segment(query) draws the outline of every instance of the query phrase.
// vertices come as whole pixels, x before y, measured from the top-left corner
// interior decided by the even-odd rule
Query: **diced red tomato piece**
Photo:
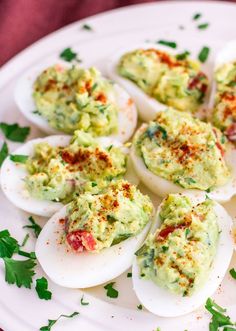
[[[66,239],[68,243],[73,249],[74,250],[78,252],[87,251],[91,251],[95,250],[96,244],[96,242],[92,234],[87,231],[79,230],[68,233],[66,236]]]

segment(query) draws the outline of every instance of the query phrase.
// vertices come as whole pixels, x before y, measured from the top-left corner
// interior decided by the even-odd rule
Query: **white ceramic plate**
[[[13,89],[19,76],[31,66],[46,60],[58,59],[59,52],[69,46],[79,52],[85,66],[96,64],[103,71],[105,67],[104,59],[122,46],[143,42],[148,39],[153,41],[163,39],[176,41],[180,52],[188,48],[195,57],[203,45],[211,47],[211,53],[205,69],[209,74],[212,69],[212,63],[215,53],[226,41],[235,38],[235,27],[236,7],[233,3],[207,2],[164,2],[128,7],[92,17],[80,22],[75,23],[52,34],[38,42],[15,57],[1,69],[0,82],[0,96],[1,106],[0,121],[13,122],[29,125],[16,108],[13,98]],[[69,314],[77,310],[81,314],[73,319],[61,320],[53,327],[53,331],[79,330],[94,331],[118,330],[153,331],[160,327],[162,331],[184,331],[208,331],[209,315],[203,308],[193,313],[180,318],[165,319],[137,309],[138,301],[132,289],[131,280],[126,273],[114,280],[120,296],[116,299],[108,299],[102,285],[84,292],[79,290],[62,289],[49,281],[49,287],[53,293],[53,299],[49,301],[39,300],[34,290],[20,289],[13,285],[9,286],[4,280],[4,270],[0,261],[0,327],[7,331],[33,331],[46,324],[48,319],[53,319],[62,313]],[[21,242],[25,234],[22,226],[26,224],[28,215],[16,208],[0,193],[1,216],[0,221],[0,230],[7,228]],[[228,274],[214,297],[217,302],[228,309],[228,313],[234,318],[236,314],[236,282]],[[225,205],[232,216],[236,217],[235,205],[236,199]],[[210,22],[208,30],[199,30],[195,27],[200,23]],[[30,138],[38,137],[43,135],[37,129],[32,127]],[[94,31],[81,30],[81,25],[86,22],[93,27]],[[203,14],[202,18],[198,21],[193,21],[192,17],[197,11]],[[27,242],[26,251],[34,248],[34,239],[31,235],[31,241]],[[84,293],[84,299],[90,303],[88,306],[80,306],[80,299]],[[19,144],[7,142],[12,152]],[[230,265],[236,267],[236,255]],[[38,266],[38,277],[44,274]],[[36,218],[43,225],[46,219]],[[154,197],[157,205],[159,200]]]

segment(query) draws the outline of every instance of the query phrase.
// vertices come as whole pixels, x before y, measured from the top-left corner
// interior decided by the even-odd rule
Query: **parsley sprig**
[[[2,146],[0,150],[0,166],[1,166],[3,162],[6,158],[8,155],[8,147],[6,143],[7,142],[3,142]]]
[[[77,53],[73,51],[70,47],[69,47],[65,49],[59,54],[60,58],[67,62],[70,62],[75,61],[79,63],[82,62]]]
[[[42,229],[40,225],[37,224],[32,216],[31,215],[28,219],[31,224],[32,225],[27,225],[22,228],[32,229],[32,231],[33,231],[36,238],[38,238],[39,235]]]
[[[75,312],[70,315],[61,314],[58,318],[54,320],[50,320],[49,318],[48,323],[49,324],[40,328],[40,331],[50,331],[53,325],[55,325],[58,321],[60,319],[63,317],[66,318],[73,318],[75,316],[79,315],[79,312]]]
[[[223,331],[227,331],[236,330],[236,328],[235,328],[231,326],[235,326],[235,323],[232,322],[230,318],[230,317],[225,315],[226,311],[227,310],[221,307],[217,304],[210,298],[208,298],[206,302],[205,307],[211,314],[212,316],[211,321],[209,325],[209,330],[212,331],[218,331],[220,327],[224,327],[223,330]]]
[[[32,277],[35,275],[34,268],[36,266],[36,262],[32,259],[23,260],[15,260],[11,258],[5,257],[7,258],[3,258],[5,266],[5,281],[10,284],[15,284],[19,287],[24,286],[22,287],[31,288],[32,281]]]

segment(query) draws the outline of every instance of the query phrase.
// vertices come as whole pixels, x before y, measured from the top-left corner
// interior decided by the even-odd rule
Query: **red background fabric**
[[[50,33],[70,23],[88,16],[115,8],[133,4],[150,2],[150,0],[0,0],[0,43],[1,47],[0,54],[0,65],[4,64],[9,59],[23,49],[37,40]]]

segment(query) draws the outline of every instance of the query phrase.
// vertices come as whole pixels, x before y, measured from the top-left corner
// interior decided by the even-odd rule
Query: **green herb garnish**
[[[60,54],[60,58],[61,58],[65,61],[70,62],[74,60],[78,62],[82,62],[81,61],[79,58],[77,53],[75,52],[70,48],[67,48],[63,50]]]
[[[204,24],[199,24],[197,27],[198,29],[203,30],[207,28],[208,28],[209,24],[210,23],[202,23]]]
[[[115,283],[116,282],[112,282],[104,286],[104,290],[105,288],[107,291],[106,295],[111,298],[117,298],[119,294],[119,293],[115,288],[114,290],[113,286]]]
[[[41,226],[36,223],[32,216],[31,216],[27,219],[30,221],[31,225],[22,226],[24,227],[22,228],[27,228],[32,229],[34,233],[36,238],[38,238],[39,235],[42,229]]]
[[[193,20],[197,20],[203,15],[200,13],[196,13],[195,15],[194,13]]]
[[[30,237],[28,233],[27,233],[24,238],[22,244],[19,246],[24,247],[25,246],[29,238]]]
[[[128,273],[127,274],[127,278],[131,278],[132,277],[132,273],[130,272]]]
[[[48,282],[46,278],[43,277],[39,279],[36,279],[36,286],[35,288],[39,298],[42,299],[46,300],[50,300],[52,296],[52,294],[48,289]]]
[[[10,160],[17,163],[26,163],[26,162],[28,158],[28,157],[27,155],[11,154],[10,156]]]
[[[97,185],[97,183],[95,182],[93,182],[91,183],[92,187],[96,187]]]
[[[190,232],[190,229],[188,227],[185,231],[185,237],[187,238]]]
[[[10,236],[10,234],[8,230],[4,230],[0,232],[0,258],[6,258],[4,257],[11,258],[14,253],[18,250],[19,245],[16,239]]]
[[[119,235],[115,238],[114,239],[112,243],[112,246],[118,244],[123,241],[131,237],[133,235],[131,234],[121,234]],[[114,218],[113,217],[113,222],[116,221],[118,221]],[[108,221],[111,222],[111,219]],[[110,216],[109,214],[107,217]]]
[[[6,158],[8,155],[8,147],[6,143],[7,142],[4,142],[0,151],[0,166],[1,166],[3,162]]]
[[[198,58],[200,62],[205,63],[208,57],[210,52],[210,48],[206,46],[204,46],[201,50],[198,55]]]
[[[169,247],[167,246],[162,246],[162,251],[164,252],[168,251]]]
[[[8,139],[15,142],[24,142],[30,132],[30,127],[21,127],[16,123],[12,124],[8,124],[3,122],[0,123],[0,128],[7,139]]]
[[[236,271],[233,267],[232,270],[231,268],[229,272],[231,276],[235,279],[236,279]]]
[[[83,24],[81,28],[84,30],[91,31],[93,31],[93,28],[88,24]]]
[[[190,54],[190,52],[186,50],[187,51],[185,51],[181,53],[176,55],[176,59],[179,60],[185,60]]]
[[[24,286],[22,287],[31,288],[32,281],[32,277],[33,277],[35,273],[33,269],[36,265],[36,262],[32,259],[30,259],[22,261],[16,260],[6,257],[4,258],[3,258],[5,266],[5,281],[9,284],[15,284],[19,287]]]
[[[58,318],[54,320],[50,320],[49,318],[48,323],[48,325],[46,326],[41,327],[40,330],[41,331],[50,331],[53,325],[55,325],[57,321],[63,317],[66,318],[73,318],[75,316],[79,315],[79,312],[75,312],[70,315],[67,315],[61,314]]]
[[[84,300],[84,296],[82,296],[80,301],[81,305],[85,306],[90,304],[88,303],[90,302],[85,302]]]
[[[193,178],[189,177],[186,177],[185,180],[189,185],[192,184],[196,183],[196,182]]]
[[[229,326],[233,325],[232,320],[231,322],[230,317],[225,315],[226,309],[225,309],[221,307],[217,304],[210,298],[208,298],[206,302],[205,307],[212,315],[212,317],[211,321],[209,325],[209,330],[212,331],[217,331],[220,327],[225,326]]]
[[[140,310],[144,309],[143,308],[142,304],[140,304],[136,307]]]
[[[159,44],[164,45],[175,49],[176,47],[177,49],[177,43],[172,41],[160,40],[156,42]]]

